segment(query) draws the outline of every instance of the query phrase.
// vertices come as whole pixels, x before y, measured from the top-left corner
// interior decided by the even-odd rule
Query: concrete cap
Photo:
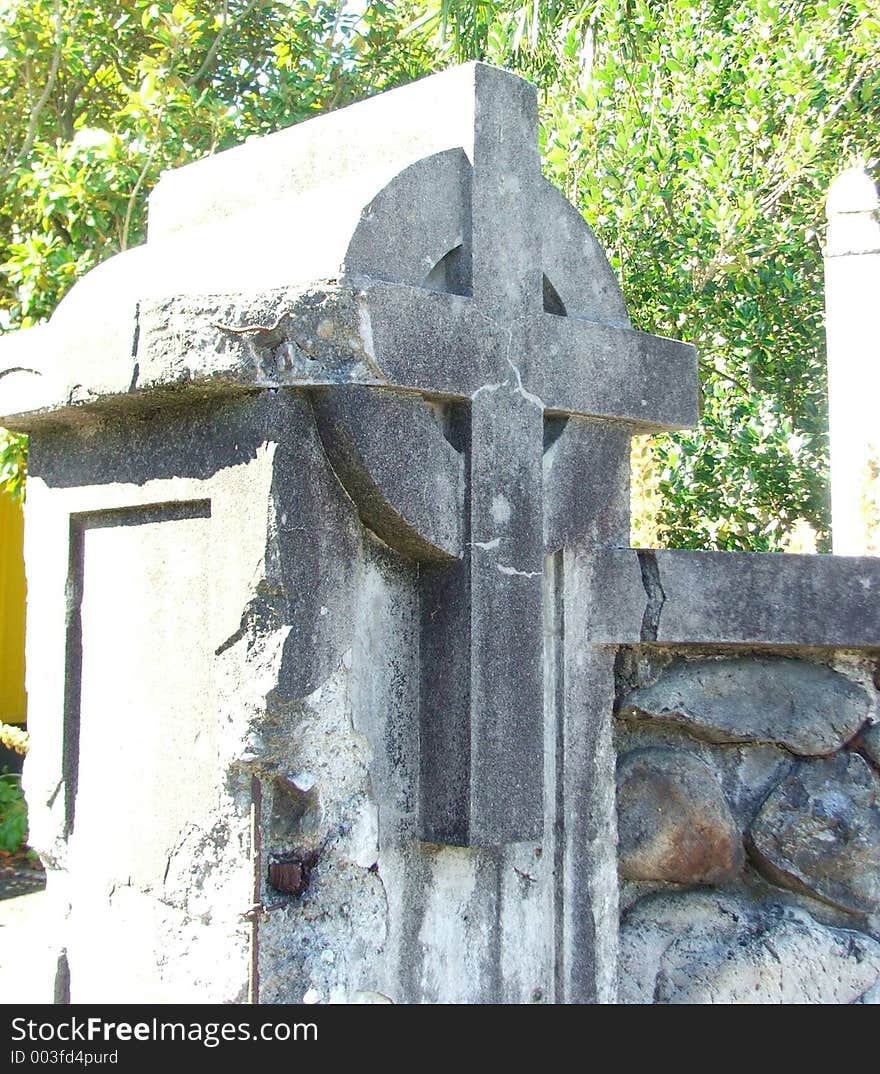
[[[826,203],[826,213],[829,218],[835,215],[847,213],[873,213],[879,205],[876,185],[865,169],[858,167],[853,167],[840,174],[831,184]]]

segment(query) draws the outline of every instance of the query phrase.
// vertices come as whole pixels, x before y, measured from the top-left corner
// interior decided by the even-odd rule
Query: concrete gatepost
[[[47,864],[58,929],[58,998],[76,1001],[614,1002],[617,992],[618,910],[613,719],[621,647],[875,648],[880,640],[880,560],[629,550],[629,439],[635,433],[687,427],[697,422],[697,360],[692,346],[634,331],[605,254],[578,212],[540,175],[535,89],[509,72],[472,63],[169,173],[152,194],[148,244],[112,259],[77,284],[47,325],[0,341],[0,422],[32,435],[26,543],[29,590],[28,684],[34,745],[25,770],[34,842]]]
[[[588,642],[594,549],[627,543],[629,435],[688,426],[696,420],[695,354],[690,346],[634,332],[606,257],[581,217],[540,174],[535,89],[515,75],[473,63],[168,174],[151,197],[149,243],[100,267],[73,288],[48,325],[3,341],[2,411],[7,425],[32,434],[27,557],[30,573],[30,690],[35,747],[26,772],[35,842],[47,863],[64,936],[58,977],[73,999],[613,1001],[617,920],[611,729],[614,649]]]
[[[826,322],[831,468],[832,540],[835,553],[848,555],[880,554],[880,431],[875,410],[880,393],[880,225],[877,190],[872,178],[859,167],[843,172],[830,187],[827,202],[828,225],[825,252]]]

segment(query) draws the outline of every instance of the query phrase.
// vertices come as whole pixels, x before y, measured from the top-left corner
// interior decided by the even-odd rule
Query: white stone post
[[[880,382],[880,226],[877,190],[870,176],[858,167],[843,172],[830,186],[827,202],[828,231],[825,251],[826,319],[831,463],[832,539],[834,553],[848,555],[880,554]]]

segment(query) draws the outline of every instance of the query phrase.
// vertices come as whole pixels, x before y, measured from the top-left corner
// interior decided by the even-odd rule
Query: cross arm
[[[390,385],[455,397],[470,397],[480,388],[510,381],[521,391],[540,400],[545,410],[625,422],[647,431],[694,427],[698,420],[698,380],[696,350],[692,345],[616,326],[542,312],[506,322],[490,316],[471,298],[430,292],[409,286],[370,281],[362,292],[371,348],[380,376]]]
[[[544,313],[530,325],[530,342],[525,351],[532,356],[530,369],[523,376],[531,391],[543,399],[547,410],[624,421],[646,431],[690,428],[699,423],[697,353],[692,345],[642,332],[571,317],[562,317]]]
[[[585,567],[595,576],[597,596],[590,615],[589,638],[595,644],[802,646],[834,648],[880,649],[880,558],[754,553],[619,549],[585,553]]]

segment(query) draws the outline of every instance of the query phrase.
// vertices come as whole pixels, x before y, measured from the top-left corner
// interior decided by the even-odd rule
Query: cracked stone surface
[[[621,928],[620,1001],[624,1003],[743,1004],[835,1003],[873,1002],[880,976],[880,943],[859,932],[823,926],[802,910],[779,903],[755,903],[721,892],[687,892],[649,896],[641,900],[626,914]]]
[[[591,621],[590,636],[595,643],[680,645],[797,646],[842,649],[873,649],[876,644],[877,594],[880,590],[880,559],[874,557],[813,556],[776,553],[719,552],[672,550],[637,550],[610,546],[599,553],[602,563],[599,591],[601,597]]]
[[[687,884],[719,884],[729,880],[739,872],[744,859],[741,835],[713,772],[702,760],[682,750],[643,749],[633,751],[622,758],[617,769],[617,796],[620,874],[623,878],[634,880],[659,880]]]
[[[747,835],[749,851],[759,869],[774,883],[804,892],[853,913],[874,914],[880,911],[880,778],[860,755],[844,752],[835,757],[803,763],[769,796]]]
[[[359,993],[377,990],[375,970],[388,930],[388,906],[379,867],[378,805],[371,787],[372,745],[353,725],[348,670],[342,665],[317,691],[296,703],[277,705],[264,735],[261,767],[264,775],[262,847],[270,861],[296,850],[311,850],[317,859],[304,890],[297,898],[277,894],[264,882],[263,900],[271,908],[262,918],[259,931],[260,985],[262,1003],[301,1003],[307,994],[315,1002],[351,1002]]]
[[[863,689],[843,675],[828,668],[803,661],[787,659],[740,658],[681,662],[663,671],[656,682],[631,692],[620,707],[620,716],[659,720],[682,726],[696,737],[715,742],[774,742],[800,755],[827,755],[839,749],[854,736],[872,711],[872,701]]]
[[[862,731],[856,742],[856,747],[862,751],[875,768],[880,769],[880,724],[875,724]]]

